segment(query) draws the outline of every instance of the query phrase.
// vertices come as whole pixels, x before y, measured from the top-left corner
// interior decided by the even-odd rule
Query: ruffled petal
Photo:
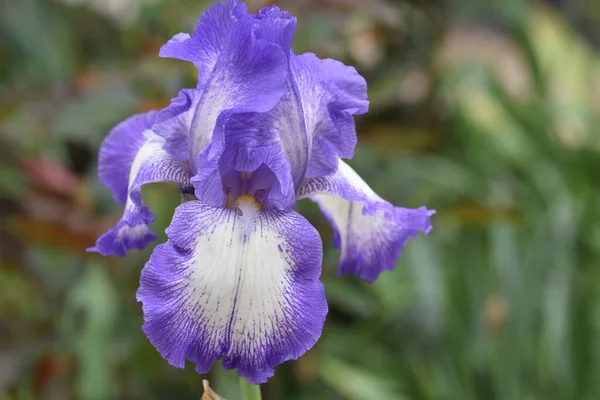
[[[294,211],[264,211],[252,197],[242,195],[235,204],[236,208],[216,208],[197,201],[186,202],[177,208],[171,226],[167,229],[168,242],[156,247],[149,261],[143,269],[137,299],[143,303],[144,321],[143,329],[150,341],[170,364],[177,367],[184,367],[186,358],[194,362],[199,373],[207,373],[214,360],[222,358],[225,369],[237,368],[238,374],[254,384],[264,383],[274,372],[273,368],[284,361],[298,358],[314,345],[320,335],[327,311],[324,288],[319,279],[322,259],[321,241],[317,232],[306,220]]]
[[[338,274],[357,274],[363,279],[373,282],[382,271],[393,269],[408,238],[416,235],[420,231],[426,234],[431,230],[430,217],[436,212],[423,207],[412,209],[395,207],[378,196],[362,179],[358,174],[343,161],[339,160],[337,171],[328,177],[308,179],[297,191],[297,198],[309,197],[317,203],[334,229],[334,245],[341,248],[341,257]]]
[[[251,14],[255,21],[253,28],[253,33],[256,38],[266,40],[274,43],[281,47],[285,54],[291,54],[291,43],[297,21],[292,15],[285,11],[281,11],[277,6],[268,6],[261,9],[258,14]]]
[[[309,178],[329,175],[336,170],[338,157],[352,158],[356,142],[356,134],[353,116],[366,113],[368,109],[366,82],[353,67],[346,66],[340,62],[332,59],[320,59],[311,53],[291,57],[290,67],[292,75],[299,94],[303,112],[305,126],[309,136],[310,153],[310,161],[305,176]]]
[[[130,171],[135,158],[139,151],[146,141],[143,131],[151,128],[155,120],[157,113],[156,111],[151,111],[143,114],[138,114],[131,117],[120,123],[112,129],[105,139],[100,149],[98,165],[98,173],[100,181],[111,190],[115,201],[124,204],[127,198]]]
[[[146,139],[133,158],[128,175],[126,170],[121,173],[126,176],[128,187],[128,194],[123,215],[119,222],[97,240],[95,247],[88,249],[88,251],[97,252],[105,256],[113,255],[125,256],[127,251],[134,248],[143,249],[147,244],[156,239],[156,235],[147,227],[154,221],[154,216],[141,199],[141,187],[145,184],[155,182],[170,182],[177,183],[183,187],[188,187],[190,174],[185,162],[177,159],[164,150],[164,139],[147,130],[141,135]],[[128,145],[124,142],[123,147]]]
[[[194,112],[202,95],[202,89],[181,89],[178,96],[172,99],[170,105],[157,113],[155,121],[152,127],[153,132],[165,139],[165,150],[177,158],[183,160],[187,160],[189,155],[188,144]]]
[[[207,82],[221,54],[229,44],[233,23],[237,19],[247,17],[247,7],[243,2],[236,0],[229,0],[215,4],[202,14],[192,35],[180,32],[160,48],[159,57],[174,58],[191,62],[198,68],[198,83],[201,87]]]
[[[222,53],[206,86],[194,114],[189,149],[189,154],[193,169],[196,174],[192,181],[198,198],[214,206],[223,206],[225,202],[225,194],[220,181],[218,168],[219,160],[225,148],[224,126],[231,116],[242,113],[265,112],[273,108],[278,102],[285,90],[285,84],[287,77],[287,56],[279,45],[264,39],[257,39],[252,33],[256,20],[235,20],[232,28],[230,44]]]

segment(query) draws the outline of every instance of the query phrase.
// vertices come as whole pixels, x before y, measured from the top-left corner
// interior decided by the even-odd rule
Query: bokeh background
[[[332,248],[330,228],[310,200],[296,205],[323,234],[325,249],[323,276],[331,309],[322,336],[315,348],[298,360],[281,365],[263,389],[264,399],[367,400],[423,399],[492,400],[600,399],[600,56],[600,2],[580,0],[542,2],[502,1],[281,0],[278,4],[300,19],[294,42],[295,53],[310,51],[355,65],[369,83],[370,113],[357,119],[360,143],[351,164],[385,199],[410,208],[426,205],[437,210],[431,235],[410,240],[395,271],[385,273],[372,285],[348,276],[338,280],[335,272],[340,251]],[[200,399],[203,379],[190,366],[184,370],[172,368],[156,352],[141,332],[141,306],[134,300],[140,271],[152,250],[134,251],[126,258],[104,258],[84,252],[120,216],[121,210],[95,176],[96,156],[101,141],[112,126],[133,113],[164,107],[180,88],[195,86],[195,69],[188,63],[157,58],[158,48],[176,32],[189,32],[209,2],[196,0],[2,0],[0,12],[0,399]],[[149,185],[143,195],[157,217],[154,230],[163,233],[179,200],[178,189],[167,185]],[[229,400],[239,399],[237,377],[216,364],[208,377],[214,389]],[[250,0],[249,7],[255,12],[268,1]]]

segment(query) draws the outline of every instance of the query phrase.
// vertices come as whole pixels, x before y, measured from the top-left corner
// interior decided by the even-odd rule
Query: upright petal
[[[312,347],[320,335],[327,311],[324,289],[319,279],[322,259],[321,241],[315,229],[302,217],[294,211],[287,212],[263,210],[251,196],[241,196],[235,204],[236,208],[216,208],[197,201],[186,202],[177,208],[171,225],[167,231],[169,241],[157,247],[142,272],[137,299],[143,303],[144,321],[143,329],[151,342],[169,363],[178,367],[184,367],[186,358],[194,362],[199,373],[207,373],[214,360],[222,358],[225,369],[237,368],[238,374],[256,384],[264,382],[273,375],[275,366],[287,360],[296,359]]]
[[[196,190],[196,196],[207,203],[217,206],[224,206],[225,198],[218,170],[218,163],[225,147],[224,128],[227,121],[231,116],[242,113],[263,112],[270,110],[276,105],[284,92],[287,75],[287,56],[279,46],[264,39],[257,39],[252,32],[255,20],[238,20],[233,23],[231,35],[231,42],[222,53],[210,77],[195,111],[190,139],[189,154],[193,170],[196,174],[192,181]]]
[[[198,70],[198,83],[199,87],[206,84],[221,55],[231,43],[235,21],[242,20],[252,21],[253,34],[256,38],[272,42],[281,47],[286,54],[290,54],[290,43],[296,23],[296,19],[286,12],[281,11],[277,6],[265,7],[257,14],[249,15],[246,6],[243,2],[236,0],[228,0],[213,5],[201,16],[192,35],[181,33],[176,35],[160,49],[159,55],[163,57],[180,59],[194,63]]]
[[[160,57],[180,59],[186,61],[192,62],[198,70],[198,83],[201,87],[207,82],[221,54],[229,43],[233,22],[248,13],[246,6],[243,2],[236,0],[228,0],[213,5],[201,16],[192,35],[181,33],[176,35],[159,50]]]
[[[294,190],[304,176],[309,155],[307,134],[305,130],[299,96],[290,75],[285,84],[285,92],[275,107],[270,111],[238,114],[230,118],[225,127],[225,149],[221,161],[222,169],[246,172],[255,172],[263,163],[272,172],[276,179],[268,194],[269,204],[280,209],[290,209],[295,201]],[[291,42],[297,20],[286,12],[282,12],[277,6],[262,8],[259,13],[253,16],[256,21],[253,28],[253,36],[278,44],[286,54],[291,54]]]
[[[340,62],[332,59],[320,59],[310,52],[290,58],[291,72],[300,97],[306,130],[309,136],[310,154],[310,161],[306,173],[309,178],[329,175],[336,170],[338,157],[352,158],[356,143],[356,134],[353,116],[366,113],[368,109],[366,82],[353,67],[346,66]]]
[[[268,6],[262,8],[258,14],[250,15],[254,18],[253,33],[257,39],[263,39],[274,43],[281,47],[285,54],[291,54],[291,43],[297,22],[296,18],[287,12],[281,10],[276,6]]]
[[[320,178],[308,179],[296,192],[298,198],[309,197],[318,204],[334,230],[334,245],[341,248],[341,258],[338,273],[358,274],[362,278],[372,283],[383,270],[392,270],[400,256],[401,250],[410,236],[417,236],[418,230],[426,234],[431,230],[430,218],[435,212],[424,207],[409,209],[394,206],[381,198],[343,161],[339,160],[337,170],[334,174]]]
[[[126,176],[128,194],[123,215],[119,222],[97,240],[95,247],[87,250],[98,252],[104,256],[112,255],[125,256],[127,251],[134,248],[142,249],[150,242],[156,239],[156,235],[147,227],[154,221],[154,216],[141,199],[141,188],[144,184],[163,181],[177,183],[184,187],[189,186],[189,171],[184,162],[173,157],[164,149],[164,139],[156,135],[151,130],[146,130],[142,135],[146,140],[135,154],[129,171],[121,171]]]
[[[113,128],[105,139],[100,149],[98,164],[98,173],[100,181],[111,190],[115,201],[124,204],[127,198],[130,171],[135,158],[141,148],[146,141],[144,131],[151,128],[155,120],[157,113],[155,110],[150,112],[135,115],[123,121]]]
[[[258,164],[262,161],[267,165],[272,162],[276,167],[271,167],[277,177],[290,173],[295,188],[299,187],[305,177],[327,176],[336,170],[338,157],[352,157],[356,141],[356,136],[353,115],[366,113],[368,106],[365,80],[352,67],[348,67],[337,61],[329,59],[320,60],[314,54],[307,54],[291,57],[289,67],[290,74],[286,86],[286,91],[279,102],[271,111],[264,113],[240,114],[230,120],[226,126],[225,135],[231,137],[231,142],[236,142],[238,136],[242,136],[246,147],[241,151],[255,155],[248,165]],[[276,206],[282,209],[290,208],[294,201],[281,192],[270,193],[276,201],[271,202]],[[260,154],[268,154],[269,161],[257,159]],[[284,166],[279,172],[277,166]],[[287,163],[280,162],[284,157]]]

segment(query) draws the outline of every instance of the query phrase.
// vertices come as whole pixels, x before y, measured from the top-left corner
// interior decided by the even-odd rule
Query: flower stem
[[[246,379],[240,377],[240,386],[242,394],[242,400],[261,400],[261,394],[259,385],[255,385],[248,383]]]

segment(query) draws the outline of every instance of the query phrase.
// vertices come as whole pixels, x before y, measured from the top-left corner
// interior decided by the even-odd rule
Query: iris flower
[[[368,112],[366,82],[355,69],[332,59],[321,59],[310,53],[295,56],[290,46],[297,19],[275,7],[265,7],[257,14],[249,14],[243,2],[230,0],[214,5],[202,15],[192,35],[178,33],[160,49],[160,56],[192,62],[198,71],[197,88],[182,89],[167,108],[133,116],[116,126],[105,139],[99,154],[99,176],[118,202],[126,204],[121,220],[98,239],[92,250],[104,255],[124,256],[129,249],[142,249],[157,237],[148,227],[155,219],[141,197],[141,187],[147,183],[163,181],[179,184],[185,201],[177,208],[167,232],[168,242],[157,245],[142,271],[137,298],[143,305],[144,331],[151,343],[172,366],[184,367],[186,359],[193,361],[199,373],[206,373],[217,358],[251,383],[263,383],[274,374],[274,367],[287,360],[298,358],[314,345],[322,331],[328,308],[321,280],[322,242],[317,230],[292,208],[298,199],[309,198],[316,202],[333,228],[335,245],[341,248],[339,273],[355,274],[372,283],[383,270],[393,269],[408,238],[431,230],[430,217],[435,211],[396,207],[380,197],[342,160],[352,158],[357,139],[353,116]]]

